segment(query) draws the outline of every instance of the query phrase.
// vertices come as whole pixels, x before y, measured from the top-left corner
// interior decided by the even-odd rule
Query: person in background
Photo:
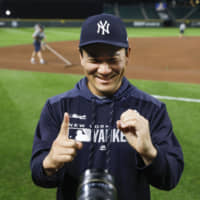
[[[34,39],[33,46],[34,44],[34,50],[31,57],[31,60],[30,60],[32,64],[36,64],[36,56],[38,57],[40,64],[45,64],[45,62],[43,58],[41,50],[42,46],[42,40],[46,41],[46,37],[44,31],[44,27],[40,24],[36,24],[35,26],[35,30],[32,36]]]
[[[186,28],[186,24],[184,22],[180,24],[179,29],[179,33],[180,31],[179,37],[182,38],[184,34]]]
[[[129,82],[124,75],[129,61],[131,49],[129,45],[128,38],[125,26],[120,18],[109,14],[99,14],[88,18],[83,24],[79,44],[80,60],[85,76],[78,82],[74,88],[62,94],[57,95],[48,99],[42,110],[35,132],[31,162],[32,179],[36,185],[48,188],[57,187],[57,200],[73,200],[77,199],[76,194],[78,188],[81,175],[89,169],[100,169],[107,170],[114,177],[118,200],[150,200],[150,185],[163,190],[171,190],[178,184],[184,167],[184,161],[181,147],[173,131],[172,124],[167,111],[166,105],[150,95],[140,90]]]

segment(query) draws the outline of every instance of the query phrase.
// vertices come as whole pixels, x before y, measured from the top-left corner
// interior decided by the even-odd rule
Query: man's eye
[[[92,63],[98,63],[101,62],[96,59],[90,59],[89,62]]]
[[[99,64],[105,62],[109,64],[117,64],[119,61],[117,59],[113,58],[105,60],[104,61],[96,59],[90,59],[89,62],[91,63],[93,63],[96,64],[94,63]]]
[[[109,59],[107,62],[110,64],[117,64],[118,62],[118,60],[113,58],[114,59]]]

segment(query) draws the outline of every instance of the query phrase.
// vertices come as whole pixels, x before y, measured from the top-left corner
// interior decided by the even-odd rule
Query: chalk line
[[[165,96],[155,95],[151,95],[154,96],[156,98],[160,99],[173,100],[178,101],[191,102],[200,103],[200,99],[194,99],[190,98],[178,97]]]

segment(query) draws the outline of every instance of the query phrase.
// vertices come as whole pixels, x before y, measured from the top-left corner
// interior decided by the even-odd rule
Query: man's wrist
[[[157,149],[153,146],[152,146],[151,150],[147,152],[146,153],[141,155],[142,158],[145,164],[146,165],[150,165],[156,157],[158,152],[157,153]]]
[[[42,165],[44,172],[47,176],[50,176],[54,174],[58,171],[58,168],[56,166],[52,165],[50,161],[49,162],[49,158],[47,155],[43,161]]]

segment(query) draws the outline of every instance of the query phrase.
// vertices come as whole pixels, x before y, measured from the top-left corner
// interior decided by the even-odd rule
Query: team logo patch
[[[109,31],[110,26],[110,22],[109,24],[107,20],[104,21],[104,23],[101,19],[97,24],[97,34],[105,35],[106,34],[110,34],[110,29]]]
[[[91,140],[91,130],[89,129],[80,129],[76,130],[76,135],[75,140],[77,141],[86,142],[90,142]]]

